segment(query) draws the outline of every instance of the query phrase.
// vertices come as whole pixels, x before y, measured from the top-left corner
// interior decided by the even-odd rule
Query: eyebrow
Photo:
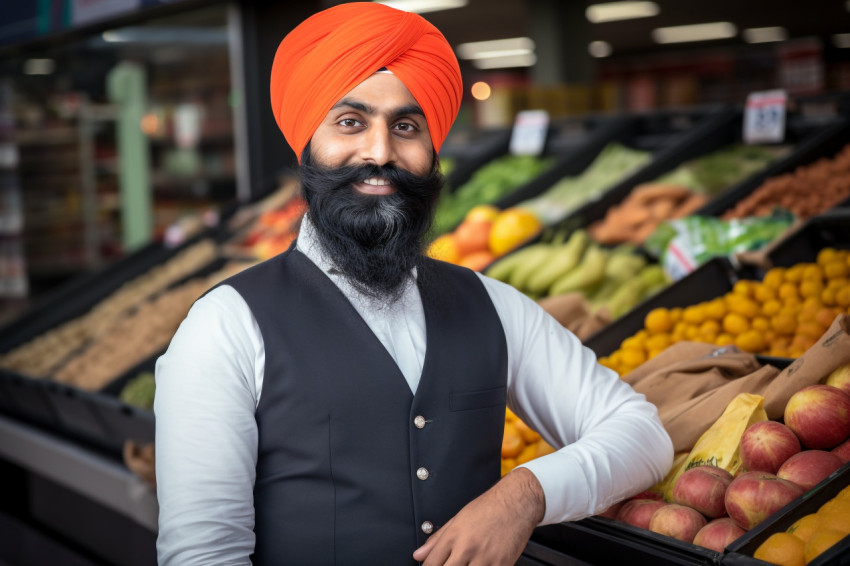
[[[347,99],[342,99],[333,106],[332,109],[347,107],[372,115],[377,113],[377,109],[373,106],[359,101]],[[418,115],[425,118],[424,112],[421,107],[415,104],[410,104],[393,109],[387,113],[390,117],[395,118],[407,115]]]

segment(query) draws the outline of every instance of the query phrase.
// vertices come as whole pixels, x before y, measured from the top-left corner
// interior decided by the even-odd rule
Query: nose
[[[366,162],[380,166],[395,162],[395,149],[391,132],[388,126],[381,124],[372,124],[365,133],[361,150],[361,159]]]

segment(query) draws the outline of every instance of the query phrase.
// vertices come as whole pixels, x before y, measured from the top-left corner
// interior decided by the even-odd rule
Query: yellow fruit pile
[[[510,409],[506,409],[504,433],[501,452],[501,472],[503,476],[517,466],[541,456],[554,452],[554,448],[544,441],[537,432],[532,429],[514,414]]]
[[[503,210],[491,205],[478,205],[468,212],[461,223],[453,232],[441,235],[430,244],[426,252],[429,257],[481,271],[495,260],[511,251],[539,233],[542,229],[542,225],[538,219],[529,212],[518,208],[510,208]]]
[[[850,485],[827,502],[816,512],[802,517],[789,527],[786,532],[775,533],[765,540],[754,553],[754,557],[774,564],[789,565],[803,565],[811,562],[850,533]]]
[[[768,270],[762,281],[742,280],[735,283],[731,292],[712,300],[682,308],[657,308],[647,314],[642,330],[622,342],[619,349],[607,357],[600,358],[600,363],[624,375],[674,343],[685,340],[711,343],[720,346],[732,344],[747,352],[782,357],[799,357],[819,339],[839,313],[850,313],[850,251],[825,248],[818,253],[816,262],[797,264],[789,268],[779,267]]]

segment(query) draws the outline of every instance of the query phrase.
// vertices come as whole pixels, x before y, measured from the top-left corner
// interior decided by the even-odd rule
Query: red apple
[[[724,469],[714,466],[705,465],[695,467],[687,470],[680,476],[674,485],[672,493],[672,499],[674,503],[690,507],[710,518],[717,518],[726,514],[725,505],[725,491],[733,479],[732,475]]]
[[[650,531],[669,536],[687,542],[692,542],[697,532],[707,524],[706,518],[699,512],[689,507],[676,504],[669,504],[660,508],[652,515],[649,526]]]
[[[726,509],[730,517],[744,530],[749,530],[758,524],[778,510],[804,493],[803,488],[787,480],[782,479],[771,473],[754,471],[741,474],[731,482],[726,491],[725,502]]]
[[[639,528],[648,529],[651,517],[658,509],[668,504],[660,500],[648,499],[633,499],[625,502],[618,513],[616,519]]]
[[[841,458],[830,452],[819,450],[805,450],[789,458],[778,470],[777,477],[790,481],[800,486],[806,491],[810,490],[842,465]]]
[[[747,533],[737,525],[734,520],[728,517],[724,517],[715,519],[709,522],[697,532],[693,540],[694,544],[719,552],[723,552],[727,545]]]
[[[663,500],[663,494],[658,492],[651,489],[648,489],[641,492],[630,497],[629,499],[650,499],[659,501]]]
[[[798,438],[790,428],[776,421],[765,420],[755,423],[746,429],[740,441],[740,455],[743,467],[748,471],[761,471],[775,474],[783,463],[793,455],[801,451],[801,446]]]
[[[845,364],[832,372],[827,378],[825,384],[836,387],[843,390],[846,393],[850,394],[850,364]]]
[[[850,438],[848,440],[839,445],[831,450],[832,453],[836,455],[845,463],[850,461]]]
[[[829,449],[838,445],[850,436],[850,395],[833,386],[819,384],[805,387],[791,396],[785,408],[784,417],[785,424],[797,435],[803,446],[812,449]]]
[[[618,513],[624,504],[625,503],[621,501],[609,507],[604,511],[597,514],[597,516],[610,518],[612,519],[616,519]]]

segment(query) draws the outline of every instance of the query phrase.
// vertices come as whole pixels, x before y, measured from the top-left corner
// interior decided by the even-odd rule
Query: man
[[[290,250],[223,283],[197,301],[157,366],[157,473],[160,513],[158,548],[160,564],[416,564],[514,564],[536,525],[583,518],[659,481],[672,465],[672,447],[653,406],[598,363],[589,351],[532,301],[510,287],[470,271],[424,258],[421,252],[441,183],[436,155],[459,109],[462,87],[457,61],[443,36],[423,18],[373,3],[350,3],[325,10],[303,22],[280,43],[272,70],[271,99],[277,122],[301,162],[303,187],[309,210],[296,243]],[[559,450],[517,468],[500,480],[500,450],[506,404]]]

